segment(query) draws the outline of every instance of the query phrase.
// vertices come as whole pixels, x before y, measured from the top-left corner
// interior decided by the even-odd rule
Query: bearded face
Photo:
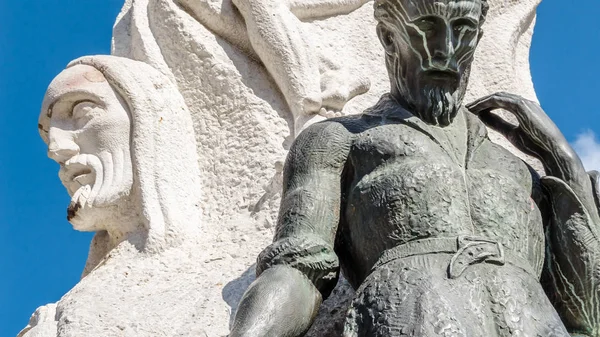
[[[446,126],[450,124],[460,108],[466,89],[474,52],[481,35],[480,27],[483,9],[481,0],[382,0],[376,2],[375,14],[379,22],[377,29],[378,35],[386,51],[386,61],[393,95],[400,104],[427,123],[434,125]]]
[[[45,139],[48,145],[48,156],[60,164],[59,177],[71,197],[71,201],[67,211],[67,218],[78,231],[95,231],[104,229],[103,225],[109,217],[119,216],[119,207],[128,204],[122,201],[130,194],[133,182],[133,174],[130,150],[130,117],[118,96],[100,72],[91,66],[77,65],[67,69],[57,76],[48,89],[40,122]]]

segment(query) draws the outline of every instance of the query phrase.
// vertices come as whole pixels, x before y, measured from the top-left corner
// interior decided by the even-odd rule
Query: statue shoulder
[[[288,160],[297,164],[301,163],[318,162],[328,166],[332,166],[336,167],[343,163],[347,157],[356,134],[356,123],[360,123],[360,116],[357,117],[351,116],[331,119],[316,123],[311,125],[301,132],[294,142],[288,156]]]
[[[360,116],[348,116],[325,120],[311,125],[301,132],[294,142],[295,146],[301,145],[304,146],[314,146],[318,147],[323,146],[331,148],[337,145],[342,146],[353,141],[358,128],[361,123]]]

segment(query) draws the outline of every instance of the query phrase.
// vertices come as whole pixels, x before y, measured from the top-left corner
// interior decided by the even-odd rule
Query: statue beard
[[[69,160],[87,168],[90,173],[83,176],[79,181],[70,186],[71,201],[67,209],[67,218],[77,230],[86,231],[93,231],[100,230],[96,224],[103,221],[108,215],[113,216],[119,213],[116,209],[127,204],[123,199],[129,196],[132,186],[133,177],[131,163],[128,151],[116,151],[112,152],[103,152],[97,155],[91,155],[85,154],[76,156]]]
[[[417,80],[409,81],[404,74],[407,72],[396,58],[394,65],[396,70],[394,79],[398,92],[401,97],[398,98],[411,113],[430,125],[445,126],[449,126],[457,115],[462,104],[468,83],[470,71],[470,66],[465,70],[458,80],[451,80],[445,81],[429,79],[424,71],[416,74]]]
[[[441,85],[425,85],[418,93],[419,97],[413,102],[414,109],[413,113],[420,117],[425,122],[432,125],[446,126],[450,125],[453,120],[456,116],[462,103],[462,97],[457,89],[453,90]]]

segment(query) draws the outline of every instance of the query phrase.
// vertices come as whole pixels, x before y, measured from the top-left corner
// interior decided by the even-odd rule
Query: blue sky
[[[72,59],[85,55],[109,53],[112,24],[124,0],[23,0],[19,1],[0,1],[0,102],[2,102],[0,142],[4,148],[0,162],[0,336],[13,336],[26,325],[30,315],[38,306],[56,301],[77,283],[86,257],[91,234],[74,231],[66,220],[65,209],[69,199],[57,176],[58,166],[46,157],[46,149],[37,132],[37,119],[42,98],[48,84]],[[577,6],[565,1],[545,0],[540,9],[531,53],[532,73],[537,93],[543,107],[577,149],[589,168],[600,169],[600,156],[598,110],[594,105],[600,94],[600,68],[596,63],[600,50],[600,29],[596,20],[600,15],[600,0],[577,0]]]

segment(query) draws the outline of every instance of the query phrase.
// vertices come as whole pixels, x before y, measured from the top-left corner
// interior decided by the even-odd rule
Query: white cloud
[[[592,130],[586,130],[586,131],[578,135],[576,140],[573,144],[573,147],[580,157],[583,163],[586,170],[596,170],[600,171],[600,143]]]

